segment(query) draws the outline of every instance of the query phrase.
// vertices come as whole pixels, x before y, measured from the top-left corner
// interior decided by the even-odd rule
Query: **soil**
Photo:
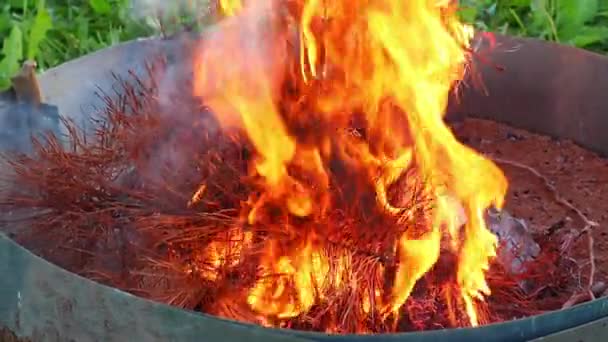
[[[562,197],[579,209],[590,219],[600,224],[593,229],[595,261],[597,269],[595,281],[607,281],[608,271],[608,160],[601,157],[569,141],[555,139],[545,136],[532,133],[488,120],[468,119],[454,127],[455,132],[462,142],[478,151],[503,159],[520,163],[533,168],[554,184],[556,189]],[[509,189],[505,208],[514,216],[525,220],[532,231],[537,234],[545,234],[551,231],[579,231],[584,225],[576,214],[556,201],[555,197],[545,184],[544,180],[521,168],[499,163],[509,181]],[[574,253],[582,257],[588,254],[586,238],[581,238],[575,246],[578,250]]]

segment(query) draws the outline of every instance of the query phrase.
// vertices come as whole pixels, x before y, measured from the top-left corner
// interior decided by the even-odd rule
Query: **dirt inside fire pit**
[[[556,139],[488,120],[474,119],[469,118],[455,127],[455,132],[461,141],[479,152],[525,165],[535,169],[554,185],[561,196],[580,210],[591,220],[596,222],[600,225],[593,230],[595,259],[597,269],[596,280],[605,281],[608,273],[608,187],[608,160],[569,141]],[[535,234],[549,234],[557,230],[578,232],[585,225],[576,214],[556,201],[553,192],[545,185],[545,181],[526,169],[505,163],[498,163],[509,179],[509,189],[506,202],[506,209],[516,217],[524,219]],[[581,257],[587,253],[585,243],[581,243],[579,254]]]

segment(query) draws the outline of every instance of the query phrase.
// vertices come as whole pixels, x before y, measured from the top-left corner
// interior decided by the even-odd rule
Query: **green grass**
[[[474,23],[477,28],[502,33],[507,33],[513,35],[534,37],[579,47],[602,53],[608,53],[608,0],[460,0],[462,18],[467,22]]]
[[[120,42],[159,33],[158,22],[162,21],[162,28],[170,33],[176,28],[200,22],[197,18],[183,14],[188,9],[183,6],[185,2],[181,0],[182,6],[176,5],[171,8],[165,8],[166,12],[161,15],[168,20],[156,19],[162,16],[144,17],[142,12],[138,17],[131,5],[131,0],[0,0],[0,90],[5,89],[10,85],[10,77],[20,70],[23,59],[36,59],[40,70],[46,69],[97,50]],[[178,3],[178,1],[164,0],[168,3]],[[205,1],[198,1],[199,5]]]
[[[155,30],[149,20],[137,19],[131,7],[131,0],[0,0],[0,51],[0,91],[10,86],[10,77],[18,71],[24,59],[35,59],[42,70],[119,42],[153,34]],[[461,13],[464,20],[475,24],[476,28],[517,35],[535,37],[572,45],[603,53],[608,53],[608,0],[460,0],[462,7]],[[170,24],[176,27],[194,19],[177,10],[171,16]],[[164,0],[168,3],[177,3],[180,1]]]
[[[10,84],[10,76],[20,69],[22,60],[27,59],[35,59],[42,70],[110,45],[126,40],[152,33],[149,27],[137,22],[129,16],[129,0],[7,0],[3,0],[0,9],[0,40],[2,47],[0,55],[0,89],[5,88]]]

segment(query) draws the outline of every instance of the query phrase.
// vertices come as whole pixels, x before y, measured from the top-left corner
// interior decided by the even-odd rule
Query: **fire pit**
[[[315,104],[317,112],[326,109],[334,116],[329,121],[324,116],[290,121],[291,134],[299,137],[297,146],[282,133],[283,127],[279,124],[273,126],[272,106],[267,107],[264,90],[273,84],[264,84],[262,75],[272,75],[272,71],[263,69],[270,62],[255,55],[249,55],[246,48],[243,53],[261,68],[250,73],[226,75],[220,80],[210,79],[213,69],[220,66],[222,55],[215,55],[214,40],[225,37],[230,45],[231,27],[208,31],[202,45],[204,49],[199,53],[191,39],[147,40],[130,43],[83,58],[50,71],[40,78],[46,102],[57,105],[61,113],[80,113],[82,104],[95,103],[93,86],[105,91],[97,108],[106,107],[107,121],[87,128],[91,132],[97,132],[99,138],[111,137],[93,150],[84,148],[86,142],[74,138],[78,135],[71,130],[73,148],[87,151],[83,156],[99,158],[100,150],[116,153],[123,151],[146,154],[146,150],[127,144],[134,140],[124,139],[124,149],[116,149],[112,142],[128,132],[115,129],[130,118],[123,115],[128,112],[143,113],[141,120],[149,118],[144,110],[149,103],[142,94],[151,89],[162,89],[157,80],[147,81],[146,75],[155,75],[154,63],[146,70],[143,61],[159,53],[167,57],[161,66],[167,75],[185,81],[182,65],[195,52],[193,87],[196,95],[206,100],[205,105],[223,113],[216,130],[212,129],[218,122],[206,121],[208,108],[184,103],[184,108],[172,107],[173,111],[198,109],[205,128],[204,139],[214,142],[223,149],[224,142],[229,153],[250,154],[253,149],[258,153],[258,158],[240,157],[254,167],[253,182],[246,185],[258,190],[255,197],[238,198],[239,188],[227,191],[236,197],[203,202],[204,194],[220,191],[217,186],[227,184],[213,177],[242,177],[236,165],[220,170],[217,175],[204,168],[199,172],[210,172],[207,181],[196,186],[187,202],[188,209],[200,206],[227,208],[230,201],[240,202],[240,209],[246,211],[238,216],[243,220],[243,226],[262,227],[265,231],[247,230],[225,230],[214,234],[227,237],[221,244],[208,243],[201,254],[203,259],[214,253],[223,257],[199,262],[195,253],[190,252],[188,266],[180,270],[181,274],[197,274],[199,283],[213,283],[222,278],[230,279],[230,283],[247,282],[247,287],[221,287],[214,290],[212,306],[200,307],[188,303],[190,296],[180,294],[170,298],[162,298],[147,294],[149,298],[233,319],[271,326],[321,330],[328,332],[383,332],[402,330],[396,326],[406,325],[408,330],[441,328],[447,326],[461,326],[492,322],[483,310],[484,297],[491,292],[484,277],[494,252],[494,240],[508,241],[512,235],[503,222],[525,228],[525,224],[504,213],[490,211],[484,217],[484,209],[493,206],[500,207],[505,186],[502,174],[498,168],[461,146],[447,134],[439,140],[435,136],[411,135],[397,125],[405,117],[380,117],[373,119],[384,123],[379,127],[369,126],[369,120],[361,127],[356,116],[343,117],[334,107],[346,105],[349,113],[362,108],[374,110],[357,101],[357,88],[348,88],[355,92],[335,103],[335,89],[322,88],[333,96]],[[600,299],[552,313],[475,328],[437,330],[426,332],[369,336],[329,335],[291,330],[274,330],[228,321],[204,315],[198,315],[146,301],[78,277],[49,264],[4,237],[1,241],[8,269],[14,276],[4,278],[2,287],[8,289],[0,315],[0,322],[20,336],[97,339],[193,339],[203,334],[211,338],[244,338],[309,340],[330,339],[430,339],[443,338],[467,340],[473,338],[501,340],[527,340],[551,334],[587,323],[594,323],[608,314],[608,307],[604,299]],[[569,138],[586,147],[602,153],[608,145],[599,116],[608,106],[599,95],[606,86],[606,80],[596,79],[591,90],[587,91],[589,81],[586,76],[594,77],[608,72],[607,62],[602,57],[572,49],[534,41],[479,35],[470,47],[474,71],[459,87],[452,101],[448,118],[454,122],[454,130],[458,133],[464,117],[471,114],[489,118],[558,137]],[[458,60],[461,47],[454,46],[454,56],[449,57],[443,71],[448,78],[436,90],[434,81],[428,84],[429,88],[419,94],[417,88],[407,88],[411,95],[395,95],[398,103],[384,103],[380,106],[414,112],[408,114],[409,125],[420,125],[420,132],[429,127],[444,133],[441,122],[427,121],[426,117],[417,117],[415,112],[423,110],[420,103],[412,100],[423,98],[433,91],[446,91],[464,62]],[[465,174],[467,165],[476,164],[482,171],[472,180],[481,184],[472,188],[488,190],[487,194],[469,192],[470,183],[452,178],[443,178],[452,194],[446,195],[436,192],[438,185],[427,188],[425,181],[433,175],[425,171],[425,164],[430,164],[432,170],[441,170],[444,166],[433,158],[443,152],[442,163],[452,164],[459,174]],[[303,42],[300,57],[307,61],[300,64],[304,69],[296,71],[287,64],[286,69],[305,78],[297,77],[282,96],[289,99],[294,93],[301,95],[301,89],[316,89],[310,85],[336,71],[315,69],[314,59],[319,57],[310,52],[311,46]],[[230,144],[241,141],[233,135],[224,141],[212,134],[237,124],[240,119],[244,122],[244,129],[250,138],[251,149],[230,151]],[[175,286],[170,278],[164,277],[164,284],[152,283],[157,268],[140,269],[138,281],[147,285],[134,288],[131,283],[108,283],[136,294],[140,288],[150,289]],[[432,305],[441,305],[441,312],[447,313],[439,318],[427,317],[436,312],[434,307],[417,308],[410,305],[411,312],[407,321],[403,322],[400,309],[408,298],[442,297]],[[127,205],[122,214],[113,209],[108,212],[108,219],[122,222],[127,225],[136,223],[128,221],[130,210],[139,210],[140,204],[148,199],[137,192],[137,196],[126,192],[124,196],[135,196],[139,202]],[[21,177],[37,177],[35,172],[44,172],[44,168],[36,170],[37,159],[13,159],[13,163]],[[425,202],[429,197],[436,207],[414,209],[407,200],[393,194],[392,184],[412,190],[407,192],[416,195],[415,205]],[[162,239],[171,243],[153,246],[157,252],[168,255],[184,253],[184,242],[175,237]],[[281,113],[312,113],[310,101],[299,99],[282,103]],[[119,184],[137,184],[138,190],[150,187],[152,182],[139,182],[140,174],[120,171],[123,176],[114,180]],[[596,224],[587,218],[585,213],[557,195],[556,200],[578,214],[587,226],[574,239],[588,233]],[[554,186],[533,168],[512,162],[499,155],[487,156],[500,164],[506,164],[527,170],[534,176],[545,180],[550,190]],[[328,312],[314,312],[325,308],[316,303],[330,295],[341,302],[331,304],[340,310],[338,320]],[[247,258],[254,258],[253,271],[243,268],[231,269],[245,263],[240,259],[246,249],[257,250],[255,244],[263,244],[258,255],[250,254]],[[137,220],[156,223],[145,228],[153,228],[165,235],[172,235],[157,222],[164,219],[153,212]],[[59,159],[57,149],[33,146],[40,158],[54,162]],[[118,78],[110,79],[106,73],[111,70],[124,78],[130,71],[138,75],[135,88],[128,86]],[[554,101],[563,90],[559,81],[569,84],[574,92],[580,91],[580,96]],[[533,240],[523,243],[530,252],[516,255],[525,259],[538,256],[539,252]],[[590,293],[574,294],[570,306],[586,299],[576,299],[576,295],[594,297],[592,293],[594,263],[592,262],[588,289]],[[414,176],[405,179],[389,167],[396,162],[395,169],[403,170],[411,162]],[[53,254],[42,254],[59,264],[73,251],[60,251]],[[225,218],[233,214],[221,211],[212,217],[216,229],[225,224]],[[264,272],[292,277],[291,280],[276,279],[270,282],[262,281]],[[180,95],[171,93],[172,89],[163,89],[170,95],[168,99],[154,99],[154,110],[162,109],[163,102]],[[347,198],[361,198],[357,205],[363,208],[353,209],[351,200],[340,208],[340,200],[342,193]],[[285,237],[278,240],[272,237],[275,232],[269,222],[278,223]],[[357,222],[365,222],[368,229],[352,228],[353,215],[362,215]],[[104,268],[105,259],[98,257],[94,264],[89,264],[94,272]],[[369,207],[364,197],[369,194],[375,194],[370,203],[378,203],[382,211],[375,215],[376,205]],[[341,184],[340,192],[327,199],[330,184]],[[247,303],[253,312],[239,310],[240,306],[231,302],[235,298]],[[366,76],[349,85],[348,78],[336,78],[347,88],[367,80]],[[174,161],[182,157],[170,151],[166,154],[175,165],[183,165],[183,160]],[[80,214],[74,214],[75,219],[99,223],[99,219]],[[85,111],[83,115],[71,117],[77,123],[85,123],[91,115]],[[424,110],[441,111],[432,101],[424,100]],[[127,126],[136,128],[136,133],[145,136],[148,131],[130,121]],[[331,169],[330,176],[338,175],[344,179],[330,179],[323,169],[329,159],[328,165]],[[174,141],[183,144],[191,143],[179,131]],[[179,193],[180,189],[165,189],[168,202],[174,200],[172,193]],[[321,280],[314,278],[321,273],[323,279],[332,278],[330,285],[318,286]],[[382,227],[409,226],[408,230],[400,231],[392,229],[385,233]],[[535,55],[543,56],[543,64],[529,66]],[[144,175],[150,179],[161,179],[163,170],[156,170],[154,174]],[[156,265],[161,269],[172,268],[169,258]],[[486,44],[494,45],[489,55],[479,53]],[[294,158],[286,155],[297,155],[289,170],[281,163]],[[514,273],[511,263],[503,263],[504,273]],[[103,281],[107,275],[99,273],[86,276]],[[66,191],[64,195],[53,199],[56,203],[73,195]],[[96,251],[86,250],[75,251],[84,255],[97,252],[97,246],[90,246]],[[414,287],[421,278],[427,286],[421,290]],[[89,75],[90,85],[82,85],[82,75]],[[353,75],[361,77],[363,73],[352,64]],[[179,222],[179,214],[172,213],[172,226]],[[341,138],[338,143],[323,140],[328,136]],[[514,282],[512,286],[520,286],[524,292],[527,286],[525,282]],[[106,94],[114,86],[119,99]],[[103,160],[119,160],[125,156],[116,154]],[[395,128],[388,136],[381,130],[387,126]],[[382,244],[384,239],[400,242],[394,251],[392,242]],[[58,173],[53,181],[59,182],[68,180]],[[252,289],[244,296],[235,294],[248,287]],[[350,316],[344,316],[344,310],[360,310]],[[204,165],[217,161],[218,157],[210,156]],[[327,214],[326,208],[337,206],[339,210]],[[219,271],[215,261],[229,265]],[[310,218],[314,224],[332,229],[311,228]],[[258,120],[262,115],[268,115],[262,127]],[[282,246],[283,240],[296,241],[290,246]],[[457,228],[464,224],[470,228],[460,233]],[[147,144],[162,136],[150,135]],[[571,112],[580,112],[581,118],[572,118]],[[330,158],[333,153],[339,155],[339,163]],[[329,47],[323,58],[332,59]],[[525,116],[531,109],[536,114],[532,118]],[[408,150],[408,146],[423,146],[418,150]],[[122,237],[130,242],[140,236]],[[247,279],[247,274],[255,274],[260,278]],[[581,67],[574,71],[571,66],[579,62]],[[104,194],[88,195],[86,201]],[[50,139],[50,143],[59,146],[62,142]],[[243,108],[259,110],[245,114]],[[420,79],[418,85],[423,88],[426,79]],[[389,163],[382,162],[380,155],[385,155]],[[345,124],[339,123],[346,119],[356,121]],[[75,128],[74,124],[66,123],[65,128]],[[13,196],[13,204],[23,200]],[[253,96],[239,98],[238,94],[248,94]],[[183,255],[171,256],[184,261]],[[539,75],[546,75],[545,81],[540,81]],[[76,203],[85,199],[67,199]],[[466,121],[464,131],[472,125]],[[380,180],[369,177],[383,175]],[[115,231],[122,231],[117,227],[109,227]],[[598,325],[591,325],[589,329],[597,329]],[[465,218],[458,217],[461,209]],[[48,221],[41,226],[51,227]],[[294,291],[288,296],[285,289]],[[87,325],[80,321],[96,322]],[[345,62],[355,63],[359,62],[354,59]],[[305,313],[306,320],[298,320]],[[322,317],[317,322],[311,317]],[[69,89],[69,95],[60,91]],[[63,174],[71,175],[69,168]],[[299,174],[298,178],[292,178],[292,174]],[[327,311],[333,307],[326,303]],[[385,88],[390,84],[380,82]],[[100,163],[90,163],[93,168]],[[86,173],[76,173],[86,178]],[[342,285],[351,280],[350,286]],[[526,82],[529,76],[534,82]],[[513,139],[521,139],[516,133]],[[211,220],[208,216],[199,220]],[[119,244],[113,248],[125,248]],[[181,120],[176,113],[175,121]],[[458,164],[459,158],[466,162]],[[193,125],[189,120],[184,125]],[[337,125],[328,126],[328,121]],[[418,305],[427,305],[424,300]],[[365,221],[367,215],[373,219]],[[307,315],[310,311],[317,316]],[[363,286],[360,292],[356,286]],[[567,64],[571,69],[562,68]],[[567,267],[560,263],[557,267]],[[365,136],[372,134],[374,139]]]

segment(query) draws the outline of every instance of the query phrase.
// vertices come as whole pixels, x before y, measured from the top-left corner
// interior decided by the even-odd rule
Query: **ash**
[[[487,211],[486,220],[489,229],[497,236],[499,241],[498,256],[498,261],[509,274],[516,275],[521,275],[528,271],[527,265],[538,257],[541,251],[539,244],[535,241],[525,221],[514,217],[506,211],[500,211],[493,209]],[[531,289],[533,285],[527,280],[521,280],[518,285],[523,289],[527,290]]]

